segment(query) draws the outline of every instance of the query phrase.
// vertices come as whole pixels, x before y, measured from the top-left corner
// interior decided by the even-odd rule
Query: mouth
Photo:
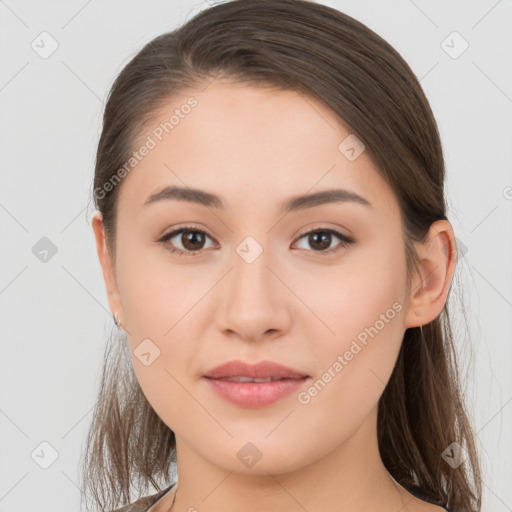
[[[303,386],[305,382],[311,379],[310,375],[273,362],[266,361],[253,365],[240,361],[232,361],[216,367],[203,376],[203,379],[217,395],[231,404],[244,408],[259,408],[268,406],[281,400]]]

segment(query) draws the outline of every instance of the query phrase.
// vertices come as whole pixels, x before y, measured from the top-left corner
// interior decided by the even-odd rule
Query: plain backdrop
[[[113,327],[89,221],[94,211],[91,195],[94,160],[104,102],[113,80],[130,58],[149,40],[178,26],[209,3],[198,1],[114,1],[98,0],[36,1],[0,0],[0,220],[1,224],[0,325],[0,512],[79,511],[78,463],[95,398],[105,343]],[[466,304],[451,306],[456,321],[465,309],[470,322],[470,333],[456,332],[467,385],[466,393],[484,469],[484,511],[512,511],[512,388],[510,369],[512,361],[511,324],[512,292],[511,273],[512,139],[511,118],[512,104],[512,4],[511,0],[447,1],[420,0],[372,1],[322,1],[356,18],[380,34],[402,54],[421,81],[438,122],[446,158],[449,216],[462,249],[455,280],[464,290]],[[41,247],[48,251],[42,262]]]

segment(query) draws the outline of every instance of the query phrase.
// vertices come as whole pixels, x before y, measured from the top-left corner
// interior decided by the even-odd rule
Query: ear
[[[124,319],[121,300],[117,285],[115,273],[114,263],[107,246],[104,226],[101,212],[96,211],[92,218],[92,225],[96,242],[96,247],[99,260],[102,270],[104,280],[106,287],[108,301],[110,309],[112,313],[117,313],[119,319],[124,325]]]
[[[432,321],[438,317],[446,302],[457,260],[457,251],[454,233],[450,223],[446,220],[440,220],[432,223],[426,243],[415,245],[421,260],[421,276],[416,276],[416,280],[413,284],[405,318],[406,328],[424,325]]]

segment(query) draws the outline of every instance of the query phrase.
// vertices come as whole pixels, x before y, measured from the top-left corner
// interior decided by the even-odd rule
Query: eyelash
[[[317,228],[302,234],[299,238],[299,240],[308,235],[315,233],[330,233],[340,239],[340,243],[333,248],[321,251],[313,251],[322,256],[329,255],[349,246],[355,242],[353,239],[331,228]],[[165,235],[157,241],[165,244],[166,242],[177,235],[187,231],[197,233],[203,234],[210,238],[206,232],[190,226],[186,226],[177,229]],[[205,249],[201,249],[196,251],[190,251],[169,247],[169,250],[173,253],[179,256],[196,256],[202,254]]]

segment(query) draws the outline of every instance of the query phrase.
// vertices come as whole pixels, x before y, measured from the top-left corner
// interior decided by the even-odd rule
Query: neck
[[[172,511],[185,510],[199,510],[203,512],[229,512],[242,510],[249,512],[264,510],[268,512],[319,510],[326,512],[344,511],[357,512],[378,512],[406,510],[405,505],[413,497],[393,480],[383,464],[379,454],[376,431],[376,408],[355,433],[341,445],[305,466],[292,467],[289,471],[277,474],[257,463],[248,473],[237,472],[237,468],[224,467],[202,457],[181,438],[177,438],[178,484],[176,494],[169,495],[166,510],[170,509],[173,500]]]

